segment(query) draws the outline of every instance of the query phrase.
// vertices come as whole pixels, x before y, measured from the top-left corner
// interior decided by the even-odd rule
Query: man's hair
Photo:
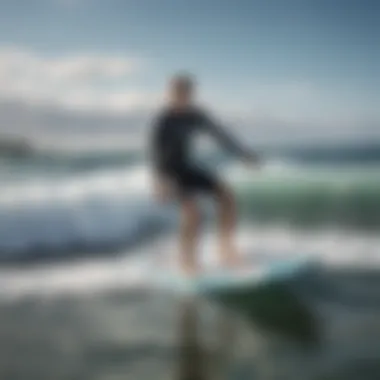
[[[174,75],[171,80],[171,85],[177,87],[179,87],[190,90],[194,87],[194,80],[191,74],[185,73],[180,73],[175,75]]]

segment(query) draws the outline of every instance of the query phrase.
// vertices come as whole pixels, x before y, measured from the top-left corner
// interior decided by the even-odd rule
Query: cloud
[[[29,51],[17,49],[1,49],[0,54],[0,99],[4,101],[12,100],[21,101],[31,105],[58,106],[66,108],[91,111],[118,112],[123,112],[143,106],[152,101],[152,95],[141,89],[135,88],[132,84],[135,77],[144,66],[144,61],[137,57],[129,57],[112,55],[108,56],[97,54],[73,54],[62,56],[44,56]]]
[[[319,83],[303,80],[273,81],[252,82],[243,88],[239,87],[236,94],[230,93],[222,99],[219,93],[211,93],[206,97],[214,100],[222,110],[226,110],[236,118],[248,120],[254,125],[266,125],[265,129],[270,125],[275,125],[286,133],[289,129],[293,130],[297,128],[303,130],[303,135],[316,128],[327,134],[333,129],[344,133],[345,130],[360,128],[366,125],[380,123],[380,113],[375,99],[370,96],[359,98],[356,92],[332,86],[327,87]]]
[[[71,132],[98,133],[124,132],[139,134],[149,125],[150,112],[160,98],[155,89],[151,90],[141,86],[141,75],[146,73],[147,63],[137,56],[90,54],[45,55],[22,49],[0,49],[0,133],[11,132],[27,135],[39,134],[44,137],[48,132]],[[236,84],[236,94],[233,88],[226,92],[221,79],[221,87],[203,85],[201,92],[226,125],[236,126],[236,132],[247,137],[252,135],[253,141],[286,141],[323,139],[360,138],[380,138],[380,116],[376,101],[368,97],[359,99],[355,91],[345,92],[304,80],[250,82],[249,77],[243,87]]]

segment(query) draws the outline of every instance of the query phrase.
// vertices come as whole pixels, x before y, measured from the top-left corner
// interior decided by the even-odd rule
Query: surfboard
[[[152,279],[154,286],[158,289],[164,289],[174,293],[185,294],[208,294],[222,292],[235,289],[263,285],[261,284],[288,280],[310,267],[311,262],[304,258],[292,258],[290,259],[283,259],[259,264],[255,267],[253,264],[240,268],[222,269],[206,270],[194,276],[188,276],[184,274],[179,270],[173,271],[166,271],[162,269],[152,274]]]

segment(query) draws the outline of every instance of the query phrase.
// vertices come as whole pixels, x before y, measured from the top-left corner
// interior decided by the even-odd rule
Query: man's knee
[[[236,208],[235,207],[235,199],[233,191],[228,186],[224,185],[220,185],[218,188],[217,193],[217,199],[221,206],[225,208],[232,209]]]
[[[183,201],[185,202],[182,205],[182,212],[183,222],[186,226],[191,227],[196,226],[199,224],[200,220],[200,213],[199,208],[197,204],[194,200]]]

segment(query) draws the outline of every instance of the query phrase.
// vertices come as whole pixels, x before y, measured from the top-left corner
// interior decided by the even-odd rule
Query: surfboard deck
[[[280,259],[255,266],[254,264],[239,268],[205,270],[195,276],[188,276],[184,274],[179,270],[166,271],[162,269],[156,272],[152,277],[152,283],[156,288],[170,291],[174,293],[185,294],[206,294],[222,292],[235,289],[261,285],[264,283],[268,283],[290,279],[309,267],[310,262],[304,258],[293,258],[291,259]]]

